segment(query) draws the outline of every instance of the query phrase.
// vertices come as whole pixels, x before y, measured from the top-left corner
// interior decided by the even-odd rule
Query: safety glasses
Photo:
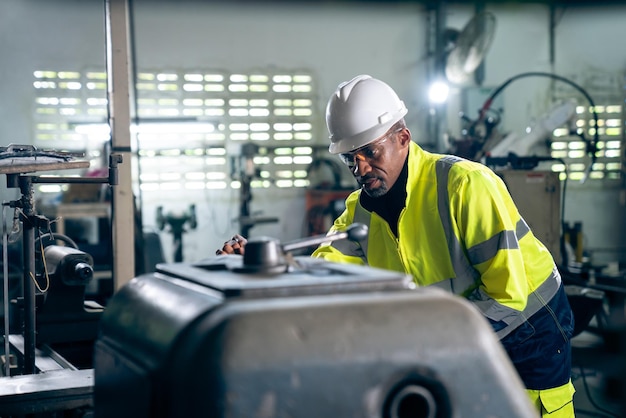
[[[357,160],[364,161],[371,161],[376,159],[380,155],[384,148],[383,145],[391,135],[398,131],[390,132],[380,139],[356,150],[348,153],[338,154],[343,163],[347,165],[351,170],[357,165]]]

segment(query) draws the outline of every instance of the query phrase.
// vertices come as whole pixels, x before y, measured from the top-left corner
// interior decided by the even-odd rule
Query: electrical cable
[[[591,395],[586,376],[584,371],[584,367],[580,364],[579,366],[580,371],[583,382],[583,386],[587,397],[589,401],[592,405],[594,407],[599,411],[600,411],[607,416],[612,417],[619,418],[619,415],[602,407],[598,405]]]
[[[71,245],[74,249],[78,249],[78,247],[74,241],[70,238],[64,235],[60,234],[56,234],[51,232],[41,235],[38,229],[38,236],[35,242],[35,246],[38,241],[39,243],[42,262],[43,268],[43,274],[46,280],[46,286],[42,289],[40,285],[32,271],[30,275],[33,282],[39,291],[41,293],[45,293],[49,290],[50,286],[50,279],[44,250],[43,239],[44,237],[48,237],[61,240]]]
[[[41,287],[35,276],[31,272],[31,278],[38,290],[42,293],[46,293],[50,286],[50,279],[44,252],[44,248],[43,239],[48,238],[52,240],[59,240],[64,242],[69,245],[75,249],[79,249],[78,245],[70,237],[63,234],[49,232],[41,235],[38,229],[38,236],[35,240],[35,246],[39,242],[42,261],[43,267],[43,273],[46,280],[46,284],[45,288],[41,288]]]
[[[65,235],[57,233],[48,232],[48,233],[43,234],[39,235],[35,241],[35,243],[44,239],[44,238],[48,238],[52,240],[58,240],[62,241],[71,246],[75,249],[79,249],[79,248],[75,241],[74,241],[69,237]]]
[[[39,283],[36,278],[32,272],[30,273],[30,277],[36,287],[39,291],[41,294],[46,293],[49,289],[50,284],[50,280],[47,271],[47,267],[44,267],[45,273],[46,283],[46,287],[42,289]],[[45,266],[46,265],[45,261],[45,257],[42,257]]]
[[[475,125],[483,120],[487,111],[488,111],[494,100],[509,84],[521,78],[533,76],[548,77],[565,83],[574,88],[582,94],[590,104],[592,114],[594,121],[594,139],[590,141],[583,136],[583,139],[586,144],[586,152],[591,155],[591,161],[586,170],[581,181],[584,182],[588,177],[596,161],[597,144],[599,140],[598,127],[598,117],[595,104],[593,100],[586,90],[574,82],[564,77],[555,74],[543,72],[526,72],[514,76],[505,81],[493,91],[485,101],[479,111],[479,115],[474,124]]]

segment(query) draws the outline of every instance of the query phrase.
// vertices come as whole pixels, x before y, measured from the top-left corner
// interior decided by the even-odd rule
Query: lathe
[[[361,266],[330,263],[305,256],[291,256],[293,250],[325,240],[363,238],[364,226],[354,225],[347,231],[330,237],[321,237],[283,244],[266,236],[248,241],[245,255],[215,256],[198,263],[159,264],[156,272],[136,277],[111,299],[103,316],[94,355],[95,384],[94,395],[96,417],[317,417],[366,417],[397,418],[420,417],[536,417],[515,370],[484,318],[465,300],[433,288],[416,288],[408,275]]]

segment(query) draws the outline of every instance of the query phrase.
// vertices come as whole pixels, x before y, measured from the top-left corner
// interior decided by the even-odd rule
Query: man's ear
[[[397,137],[399,142],[402,147],[408,147],[411,141],[411,133],[409,129],[405,127],[400,132],[399,130],[398,135]]]

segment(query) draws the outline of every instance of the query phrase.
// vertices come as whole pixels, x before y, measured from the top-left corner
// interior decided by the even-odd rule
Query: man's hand
[[[247,243],[247,239],[240,235],[236,233],[229,241],[225,242],[222,248],[216,251],[216,255],[229,254],[239,254],[244,255],[244,248]]]

